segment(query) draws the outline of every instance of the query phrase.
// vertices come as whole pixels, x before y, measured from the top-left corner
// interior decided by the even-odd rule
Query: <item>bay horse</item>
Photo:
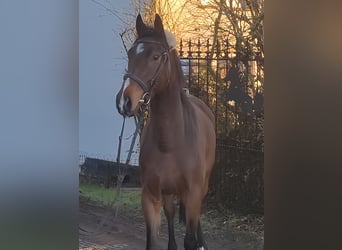
[[[135,116],[142,105],[149,105],[149,116],[141,136],[139,163],[141,172],[142,193],[141,200],[146,226],[146,250],[160,249],[158,238],[160,222],[160,210],[163,205],[168,224],[168,250],[177,250],[174,231],[175,200],[179,199],[182,208],[185,213],[186,231],[183,247],[187,250],[208,249],[203,236],[200,224],[200,217],[202,202],[207,193],[209,179],[215,160],[216,140],[214,115],[204,102],[184,91],[185,82],[181,67],[180,60],[175,49],[176,43],[172,34],[164,30],[160,15],[155,16],[154,27],[146,26],[139,13],[136,20],[137,39],[128,52],[128,66],[122,86],[116,97],[116,103],[119,113],[125,116]]]

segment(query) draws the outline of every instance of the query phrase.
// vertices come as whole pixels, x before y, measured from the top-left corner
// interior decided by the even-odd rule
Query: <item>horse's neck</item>
[[[175,138],[184,138],[184,131],[183,112],[181,99],[180,94],[180,90],[174,89],[169,89],[162,92],[155,96],[151,101],[151,118],[152,132],[154,135],[154,139],[157,141],[158,145],[162,151],[166,151],[171,150],[178,146],[177,143],[180,141]]]

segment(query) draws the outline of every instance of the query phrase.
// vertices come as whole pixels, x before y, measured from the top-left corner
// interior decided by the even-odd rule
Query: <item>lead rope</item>
[[[138,121],[135,119],[136,128],[132,140],[125,164],[120,164],[121,152],[121,147],[125,124],[125,117],[123,117],[123,121],[121,131],[119,137],[119,142],[116,161],[119,169],[118,173],[118,177],[116,189],[116,193],[114,198],[111,202],[108,208],[109,209],[113,208],[114,203],[115,205],[115,218],[117,217],[119,209],[121,194],[122,186],[125,174],[127,173],[127,167],[128,167],[138,133],[140,128],[144,121],[144,114],[147,109],[146,107],[141,109],[141,113],[137,116]],[[104,226],[110,215],[110,211],[107,209],[107,215],[101,221],[98,226],[96,230],[92,231],[89,231],[80,226],[79,225],[79,230],[87,234],[94,234],[98,235],[104,232],[103,229],[101,232],[99,229]]]
[[[143,121],[144,116],[144,112],[141,112],[140,117],[139,117],[137,122],[136,123],[136,127],[132,140],[130,147],[125,164],[122,166],[120,162],[121,147],[122,141],[122,136],[124,128],[125,122],[125,116],[124,118],[120,136],[119,137],[119,142],[117,159],[117,163],[119,167],[118,175],[117,180],[116,192],[114,200],[112,202],[110,207],[112,207],[114,203],[115,205],[115,217],[117,217],[119,209],[123,181],[125,176],[127,172],[127,168],[129,164],[131,157],[138,133]]]
[[[123,121],[120,135],[119,136],[119,142],[117,156],[116,161],[118,165],[120,163],[121,147],[123,134],[124,130],[125,122],[126,117],[124,115],[123,117]]]

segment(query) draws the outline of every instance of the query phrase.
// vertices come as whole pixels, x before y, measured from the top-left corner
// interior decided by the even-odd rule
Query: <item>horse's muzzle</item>
[[[116,107],[119,114],[124,116],[124,113],[120,106],[121,106],[120,103],[120,98],[121,96],[119,92],[116,97]]]
[[[131,112],[132,104],[131,99],[127,96],[122,97],[124,98],[123,107],[123,111],[124,115],[128,116],[132,116]]]

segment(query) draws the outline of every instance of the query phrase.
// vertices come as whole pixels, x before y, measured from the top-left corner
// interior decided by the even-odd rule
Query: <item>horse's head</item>
[[[170,53],[170,47],[168,43],[160,16],[156,15],[154,23],[154,27],[149,27],[145,25],[139,13],[136,22],[136,29],[138,37],[128,52],[128,65],[127,72],[124,76],[124,80],[121,88],[116,97],[116,102],[119,113],[126,116],[132,116],[138,111],[141,105],[147,105],[152,95],[159,91],[168,81],[169,70],[170,65],[169,61]]]

